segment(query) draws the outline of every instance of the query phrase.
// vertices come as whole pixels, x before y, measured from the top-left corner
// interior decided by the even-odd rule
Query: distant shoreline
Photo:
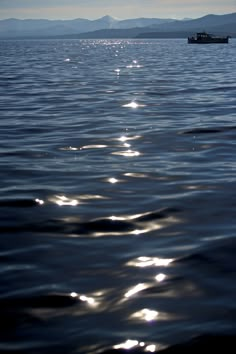
[[[118,20],[109,16],[105,16],[97,20],[76,19],[74,20],[21,20],[16,19],[0,20],[0,39],[84,39],[112,39],[151,38],[162,38],[166,39],[171,38],[186,38],[197,32],[201,32],[205,31],[216,35],[236,37],[236,13],[221,15],[207,15],[200,18],[179,20],[173,19],[147,18],[139,18],[127,20]]]

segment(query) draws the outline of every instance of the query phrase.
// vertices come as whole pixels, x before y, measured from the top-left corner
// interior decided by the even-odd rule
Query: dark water
[[[0,156],[1,193],[0,198],[1,231],[0,240],[0,351],[11,353],[95,353],[113,350],[121,353],[123,347],[141,351],[151,352],[204,335],[235,335],[236,329],[236,156],[236,43],[233,38],[228,45],[188,45],[185,40],[96,40],[0,41]]]

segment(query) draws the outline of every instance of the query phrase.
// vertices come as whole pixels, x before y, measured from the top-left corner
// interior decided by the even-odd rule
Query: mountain
[[[168,19],[146,18],[141,18],[126,20],[119,20],[115,19],[110,16],[105,16],[96,20],[91,20],[79,18],[72,20],[49,20],[41,19],[37,20],[27,19],[26,20],[12,19],[0,20],[0,38],[38,37],[57,36],[75,34],[79,34],[85,32],[90,32],[103,29],[127,29],[135,27],[142,27],[160,24],[173,21],[174,20]]]
[[[196,32],[203,31],[211,32],[215,34],[226,34],[236,38],[236,13],[220,15],[211,14],[195,19],[186,19],[182,20],[150,18],[142,18],[123,20],[116,19],[109,16],[105,16],[96,20],[91,20],[79,18],[72,20],[24,20],[14,19],[0,20],[0,38],[43,38],[47,37],[52,38],[58,37],[63,38],[177,38],[186,37]]]
[[[172,19],[168,19],[150,18],[137,18],[135,19],[122,20],[117,23],[116,24],[113,28],[114,29],[127,29],[131,28],[144,27],[154,25],[160,25],[164,23],[169,23],[176,20]]]
[[[221,15],[207,15],[197,19],[177,20],[167,21],[160,24],[154,24],[149,26],[143,27],[137,27],[129,29],[123,30],[119,29],[111,29],[109,30],[105,29],[93,32],[82,33],[76,37],[79,38],[147,38],[185,38],[197,32],[205,31],[220,35],[229,35],[232,37],[236,37],[236,12],[231,14]]]
[[[211,32],[215,34],[220,34],[231,35],[232,37],[236,37],[236,12],[231,14],[221,15],[214,15],[210,14],[197,19],[188,20],[184,21],[174,21],[170,23],[166,23],[162,25],[155,25],[148,28],[143,29],[138,36],[143,38],[146,37],[150,37],[154,38],[156,33],[156,37],[160,37],[162,33],[166,37],[170,36],[170,37],[178,35],[180,37],[184,37],[193,33],[202,31]]]
[[[153,25],[152,28],[158,31],[167,31],[167,32],[191,30],[196,31],[203,31],[203,30],[207,31],[213,27],[219,26],[218,27],[220,28],[232,23],[236,23],[236,13],[232,13],[234,14],[220,15],[212,15],[212,14],[204,16],[200,18],[184,21],[174,21],[170,23],[165,23],[162,25]]]

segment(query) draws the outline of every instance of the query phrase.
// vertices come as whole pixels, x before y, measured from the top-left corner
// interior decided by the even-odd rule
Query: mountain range
[[[219,15],[210,14],[196,19],[187,19],[179,20],[168,18],[164,19],[156,18],[141,18],[122,20],[115,19],[110,16],[105,16],[96,20],[91,20],[79,18],[72,20],[51,20],[41,19],[43,20],[29,19],[24,20],[16,19],[12,19],[0,20],[0,38],[91,38],[160,38],[185,37],[195,32],[206,31],[218,34],[231,35],[231,37],[236,37],[236,12],[231,14]]]

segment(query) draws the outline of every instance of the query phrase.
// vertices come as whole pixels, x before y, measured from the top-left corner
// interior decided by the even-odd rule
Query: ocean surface
[[[236,69],[236,40],[231,38],[229,44],[189,45],[185,39],[153,40],[105,40],[36,40],[0,41],[0,295],[0,353],[11,353],[120,353],[129,349],[134,352],[158,352],[203,336],[234,336],[236,332]]]

